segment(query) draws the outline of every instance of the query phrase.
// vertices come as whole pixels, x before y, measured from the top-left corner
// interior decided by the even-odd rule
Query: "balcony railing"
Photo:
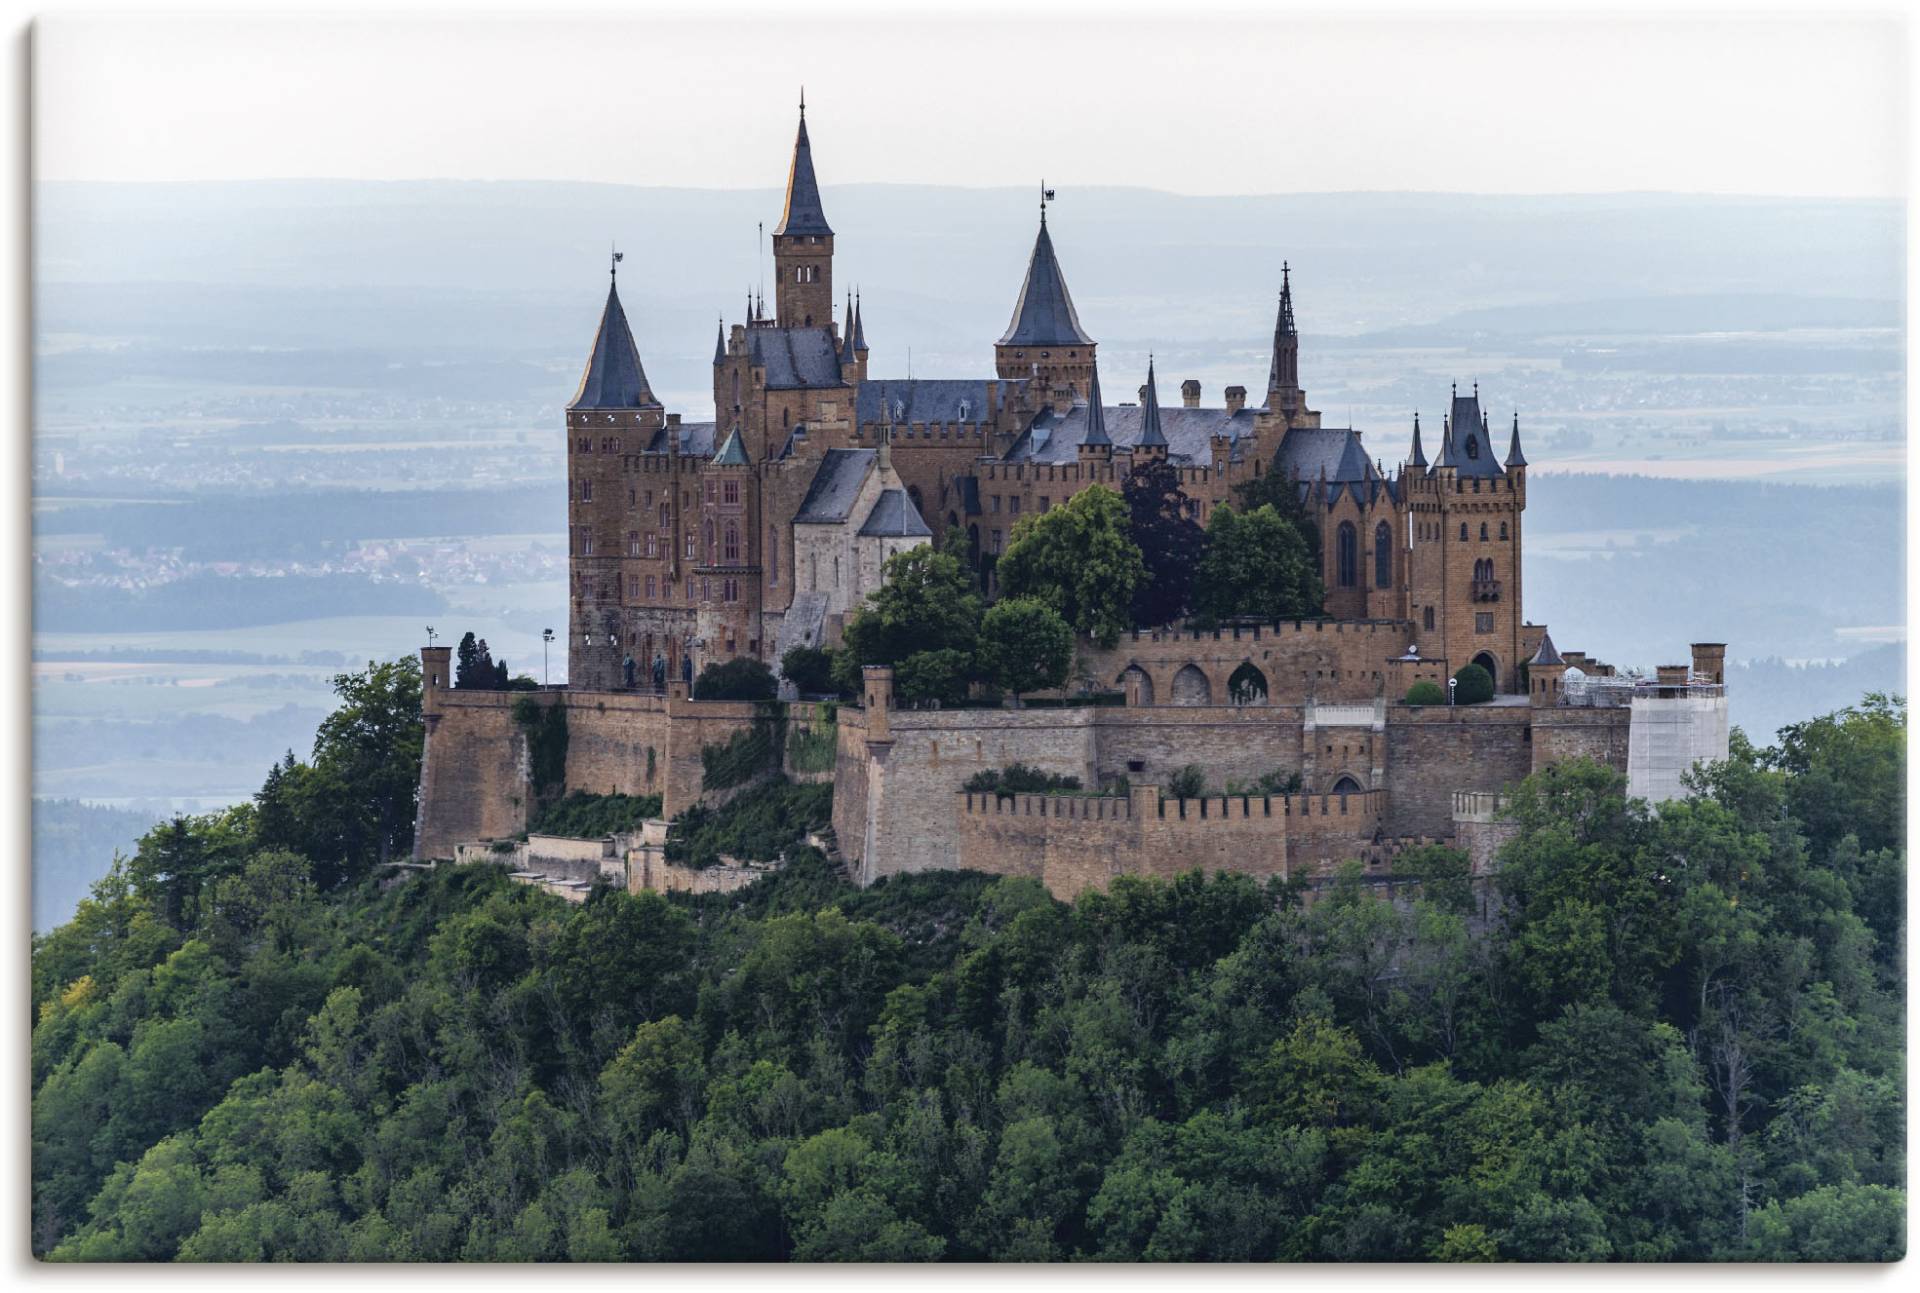
[[[1501,581],[1494,579],[1477,579],[1471,582],[1471,598],[1477,602],[1494,602],[1500,600]]]

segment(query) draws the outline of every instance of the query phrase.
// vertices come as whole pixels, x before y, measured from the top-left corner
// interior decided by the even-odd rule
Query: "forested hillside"
[[[742,893],[691,898],[599,891],[580,906],[513,884],[498,867],[443,868],[382,886],[376,864],[406,847],[419,746],[417,667],[405,662],[338,679],[342,702],[306,762],[279,765],[253,806],[157,827],[63,927],[35,942],[33,1055],[34,1248],[57,1260],[1197,1260],[1890,1260],[1904,1253],[1904,703],[1877,696],[1756,749],[1741,738],[1692,800],[1649,813],[1608,769],[1571,764],[1521,786],[1497,894],[1476,894],[1450,850],[1421,853],[1424,897],[1391,906],[1351,874],[1317,900],[1236,877],[1127,882],[1063,905],[1032,882],[955,872],[900,878],[857,891],[812,852]],[[1469,932],[1483,899],[1504,910],[1489,933]]]

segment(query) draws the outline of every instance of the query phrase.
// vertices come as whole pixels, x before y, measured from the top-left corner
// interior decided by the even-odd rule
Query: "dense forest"
[[[1694,798],[1649,810],[1605,767],[1567,764],[1516,788],[1513,837],[1493,889],[1469,881],[1461,855],[1436,847],[1407,858],[1421,896],[1385,902],[1352,870],[1321,889],[1190,874],[1170,883],[1126,880],[1062,904],[1032,881],[958,872],[897,877],[861,891],[796,841],[786,869],[736,894],[685,897],[598,890],[579,905],[513,883],[500,867],[448,867],[383,881],[382,861],[404,854],[419,755],[418,666],[406,661],[344,675],[310,761],[278,764],[252,805],[158,825],[62,927],[36,940],[32,972],[34,1250],[56,1260],[1890,1260],[1904,1253],[1904,702],[1876,695],[1704,770]]]

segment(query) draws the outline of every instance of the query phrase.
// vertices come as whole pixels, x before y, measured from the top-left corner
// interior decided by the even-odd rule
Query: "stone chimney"
[[[1656,667],[1656,684],[1661,687],[1687,686],[1689,679],[1689,666],[1682,664],[1675,665],[1661,665]]]
[[[1181,393],[1183,408],[1198,408],[1201,400],[1201,383],[1194,379],[1186,379],[1181,386]]]
[[[1074,404],[1074,395],[1071,386],[1061,385],[1051,389],[1051,407],[1056,416],[1063,417],[1070,413]]]
[[[666,416],[666,426],[669,428],[676,428],[680,426],[681,422],[681,415],[678,413],[668,413]]]
[[[1692,657],[1692,669],[1695,680],[1702,683],[1723,684],[1726,643],[1692,643],[1691,647]]]
[[[1247,393],[1245,386],[1230,386],[1225,389],[1226,408],[1229,414],[1237,413],[1245,406]]]

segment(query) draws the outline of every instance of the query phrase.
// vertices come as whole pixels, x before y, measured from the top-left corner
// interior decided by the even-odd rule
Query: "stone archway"
[[[1239,706],[1263,705],[1267,703],[1269,692],[1267,678],[1250,660],[1241,664],[1230,676],[1227,682],[1227,694],[1229,703]]]
[[[1498,663],[1491,653],[1483,651],[1474,656],[1471,662],[1485,670],[1493,682],[1496,693],[1500,692],[1500,675]]]
[[[1329,793],[1335,795],[1356,795],[1362,793],[1364,789],[1352,775],[1343,775],[1335,781]]]
[[[1150,675],[1137,664],[1130,664],[1115,680],[1116,687],[1128,696],[1127,704],[1147,706],[1155,703],[1154,686]]]
[[[1181,668],[1173,677],[1171,689],[1171,703],[1177,706],[1203,706],[1212,704],[1212,687],[1206,675],[1197,665],[1190,663]]]

